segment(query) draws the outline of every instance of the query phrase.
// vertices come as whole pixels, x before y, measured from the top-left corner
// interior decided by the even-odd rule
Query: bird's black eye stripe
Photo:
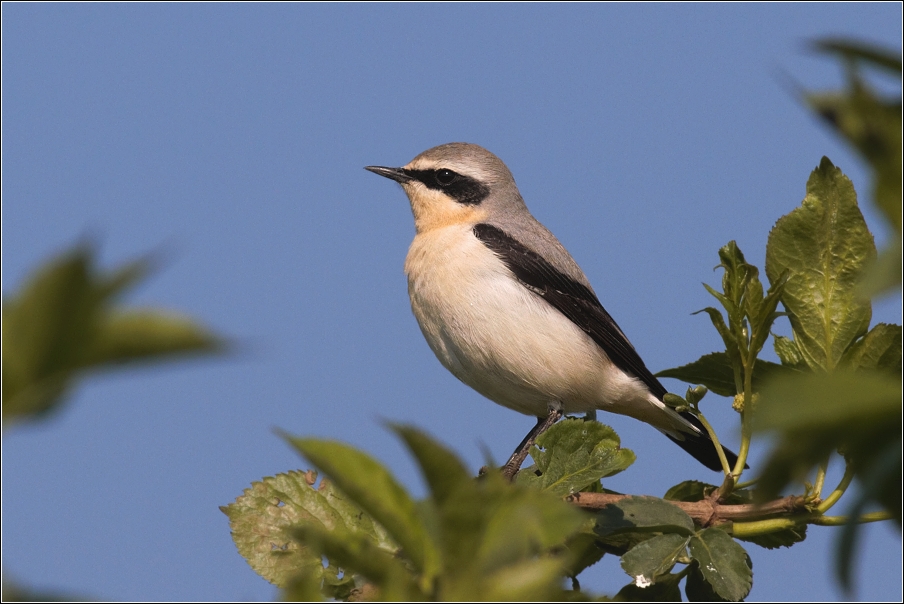
[[[448,168],[439,169],[419,170],[408,169],[404,170],[406,174],[422,183],[430,189],[442,191],[459,203],[467,205],[478,205],[489,195],[489,188],[475,179],[458,173]]]

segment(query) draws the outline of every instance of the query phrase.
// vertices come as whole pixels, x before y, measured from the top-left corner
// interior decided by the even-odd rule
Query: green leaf
[[[813,374],[778,380],[763,391],[753,426],[756,430],[779,429],[780,438],[763,469],[757,493],[765,498],[775,495],[793,478],[804,478],[811,468],[822,461],[835,450],[841,450],[853,464],[857,473],[868,472],[879,452],[901,441],[901,384],[898,377],[883,373],[851,372],[837,372],[827,375]],[[888,494],[880,499],[893,514],[900,515],[900,496],[901,476],[889,476],[882,492]]]
[[[865,63],[870,66],[893,71],[901,78],[900,50],[881,48],[850,41],[826,40],[819,43],[817,47],[824,51],[839,54],[847,60],[848,87],[844,91],[825,94],[810,94],[805,97],[806,103],[852,145],[857,149],[874,170],[873,195],[879,207],[900,237],[902,225],[901,220],[902,194],[901,183],[902,145],[901,98],[880,98],[859,76],[860,63]]]
[[[645,588],[638,587],[635,583],[629,584],[622,588],[615,596],[614,601],[649,602],[681,602],[681,595],[679,587],[681,576],[674,574],[660,576],[655,583]]]
[[[531,450],[539,476],[533,472],[520,472],[517,482],[561,497],[578,491],[603,478],[614,475],[630,466],[636,458],[632,451],[620,448],[620,439],[613,429],[599,422],[568,418],[552,427],[538,438],[537,443]]]
[[[837,372],[830,374],[803,374],[795,376],[781,376],[769,384],[762,392],[753,426],[755,430],[803,428],[808,429],[852,423],[874,417],[896,416],[901,413],[901,380],[882,374],[872,374]]]
[[[439,571],[441,562],[439,553],[431,538],[423,517],[418,513],[415,503],[384,466],[365,453],[343,444],[326,440],[297,438],[286,436],[286,440],[291,444],[335,483],[338,488],[355,504],[368,513],[385,528],[394,540],[401,546],[416,569],[427,577],[434,577]]]
[[[561,546],[588,519],[586,514],[563,501],[547,493],[508,484],[491,485],[484,498],[473,500],[471,505],[459,505],[455,515],[457,527],[460,535],[467,529],[463,526],[466,522],[483,528],[476,548],[471,548],[469,553],[459,550],[459,555],[469,555],[477,567],[486,572],[496,570],[552,547]],[[444,511],[450,510],[454,501],[450,500]],[[492,480],[504,481],[501,477],[496,477]]]
[[[240,553],[254,570],[268,581],[282,587],[287,587],[300,572],[307,572],[319,583],[329,577],[338,581],[338,567],[323,568],[320,552],[296,541],[293,533],[299,526],[312,525],[329,530],[340,530],[344,534],[365,536],[390,557],[398,548],[386,535],[385,531],[359,509],[355,509],[332,489],[328,482],[322,480],[320,488],[315,490],[312,486],[317,474],[294,471],[254,482],[234,503],[219,508],[229,517],[233,539]]]
[[[664,534],[655,536],[636,545],[621,557],[621,566],[626,573],[633,578],[637,587],[644,588],[656,582],[659,576],[669,573],[680,556],[686,556],[689,536],[676,534]]]
[[[789,547],[806,539],[807,525],[802,524],[797,526],[790,528],[761,535],[746,537],[736,537],[740,540],[750,542],[767,549],[776,549],[782,547]]]
[[[887,247],[880,251],[877,258],[874,262],[867,265],[858,290],[859,295],[864,298],[872,298],[896,290],[900,291],[902,275],[902,241],[895,238]]]
[[[725,322],[721,313],[716,309],[712,307],[708,307],[691,314],[698,314],[704,311],[709,316],[713,325],[722,338],[726,349],[726,353],[731,362],[731,366],[742,367],[742,362],[739,350],[739,343],[732,331]]]
[[[714,590],[712,586],[707,582],[700,570],[699,562],[693,561],[690,567],[685,585],[685,593],[689,602],[727,602],[728,600],[719,596]]]
[[[625,532],[650,532],[673,533],[687,536],[693,534],[694,530],[693,520],[679,508],[655,497],[633,496],[607,506],[598,512],[595,532],[602,537]]]
[[[689,544],[691,556],[699,563],[699,569],[703,577],[717,595],[730,601],[739,601],[746,597],[752,587],[752,571],[749,557],[743,548],[725,532],[716,528],[708,528],[691,537]]]
[[[854,40],[834,38],[822,38],[813,43],[814,49],[826,53],[837,54],[847,59],[863,61],[871,66],[886,70],[901,77],[902,61],[892,50]]]
[[[328,576],[321,579],[321,592],[327,595],[340,589],[349,593],[355,584],[350,576],[340,579],[328,572],[333,568],[350,569],[368,579],[380,590],[382,596],[392,600],[424,600],[425,596],[401,559],[377,547],[375,543],[361,534],[347,532],[337,528],[330,530],[312,523],[298,525],[291,532],[298,541],[309,547],[311,551],[320,553],[330,561],[330,567],[322,573]],[[317,577],[318,569],[304,566],[299,574]]]
[[[688,480],[680,483],[668,489],[663,498],[670,501],[674,501],[693,502],[702,500],[714,491],[718,487],[700,481],[692,480]]]
[[[440,505],[444,504],[463,485],[473,480],[464,465],[452,451],[438,443],[416,428],[398,424],[390,424],[391,429],[402,439],[420,466],[422,474],[430,489],[434,500]]]
[[[94,340],[83,361],[84,365],[117,364],[140,362],[181,354],[214,352],[222,349],[223,345],[219,339],[187,317],[153,309],[112,312],[98,325]]]
[[[784,336],[774,334],[773,337],[774,350],[784,366],[790,367],[802,371],[809,370],[799,348],[793,339],[788,338]]]
[[[879,323],[872,328],[864,337],[853,344],[846,352],[840,364],[847,368],[872,370],[881,369],[895,375],[901,375],[902,341],[902,328],[898,325]]]
[[[86,243],[58,256],[40,267],[17,293],[3,301],[2,360],[3,420],[7,421],[38,417],[57,408],[63,396],[82,373],[103,364],[163,357],[186,352],[209,352],[218,349],[218,340],[185,318],[177,318],[159,311],[120,311],[111,307],[114,298],[146,275],[149,269],[149,260],[134,261],[109,273],[99,272],[94,265],[94,250]]]
[[[701,384],[705,386],[711,391],[722,396],[733,397],[736,393],[734,370],[727,354],[722,351],[705,355],[696,361],[680,367],[663,370],[655,374],[657,377],[674,378],[692,384]],[[778,364],[757,359],[754,369],[753,378],[753,385],[754,391],[758,391],[766,381],[776,375],[786,374],[791,370]]]
[[[87,247],[80,247],[57,258],[41,267],[22,288],[18,294],[3,303],[2,357],[3,417],[7,420],[19,414],[39,414],[50,410],[64,390],[71,373],[80,362],[83,349],[91,343],[99,311],[91,286],[90,265],[92,261],[91,252]],[[28,402],[10,400],[24,392]]]
[[[466,577],[455,583],[455,589],[444,590],[443,599],[449,601],[507,601],[511,602],[540,601],[563,601],[565,595],[560,586],[562,574],[561,561],[551,558],[537,558],[524,560],[504,567],[489,576],[478,585]]]
[[[788,313],[796,341],[807,364],[813,369],[830,370],[837,366],[847,347],[868,329],[871,313],[869,301],[859,298],[856,289],[865,265],[876,257],[875,244],[857,205],[856,195],[849,179],[825,157],[812,174],[807,184],[807,194],[801,206],[778,220],[769,237],[766,258],[766,271],[771,281],[776,281],[788,270],[788,279],[781,299]]]

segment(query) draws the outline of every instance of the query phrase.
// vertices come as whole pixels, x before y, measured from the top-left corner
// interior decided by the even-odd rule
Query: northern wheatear
[[[539,419],[537,431],[549,426],[564,412],[592,413],[601,410],[629,416],[652,425],[708,468],[722,470],[716,449],[698,419],[688,412],[679,413],[662,403],[666,390],[651,373],[620,328],[602,306],[581,269],[554,235],[530,214],[506,165],[495,155],[475,144],[451,143],[428,149],[402,168],[370,166],[365,169],[400,183],[412,204],[416,233],[405,262],[412,310],[429,345],[441,363],[460,380],[496,403]],[[725,449],[729,464],[734,465],[737,456]]]

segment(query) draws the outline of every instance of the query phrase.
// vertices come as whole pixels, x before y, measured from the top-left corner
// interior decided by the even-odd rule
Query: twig
[[[787,516],[806,512],[806,498],[799,496],[789,496],[761,504],[746,504],[726,505],[707,499],[695,502],[687,502],[663,500],[687,513],[696,523],[704,527],[708,527],[736,521],[742,521],[750,519],[760,519],[771,516]],[[593,510],[602,508],[633,496],[629,495],[601,493],[582,493],[571,494],[566,500],[584,509]]]

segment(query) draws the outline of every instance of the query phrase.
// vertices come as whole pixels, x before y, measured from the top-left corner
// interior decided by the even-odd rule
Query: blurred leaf
[[[880,48],[852,41],[822,40],[815,45],[821,51],[839,54],[847,59],[848,86],[845,91],[839,92],[806,95],[805,99],[811,108],[853,145],[874,169],[874,199],[900,237],[902,230],[901,216],[902,192],[901,186],[902,142],[901,99],[883,99],[868,87],[860,76],[859,66],[862,61],[871,66],[891,71],[901,78],[901,59],[898,51]]]
[[[97,328],[93,344],[86,353],[85,365],[118,364],[144,361],[181,354],[217,351],[223,349],[220,340],[187,317],[152,309],[111,312]]]
[[[838,448],[852,460],[859,472],[871,466],[876,455],[892,442],[899,442],[901,437],[901,383],[899,379],[882,373],[836,373],[824,375],[817,374],[803,375],[793,379],[782,378],[762,391],[754,428],[760,430],[775,428],[781,430],[780,438],[763,470],[758,487],[758,495],[765,498],[775,495],[793,478],[803,479],[810,470]],[[901,479],[899,475],[888,480],[887,488],[898,495],[890,500],[900,502]],[[900,506],[893,504],[888,510],[900,517]]]
[[[655,374],[657,377],[674,378],[692,384],[701,384],[705,386],[711,391],[722,396],[733,397],[736,393],[734,371],[728,356],[725,352],[715,352],[703,356],[699,359],[684,366],[663,370]],[[781,365],[758,359],[754,365],[753,382],[754,391],[758,391],[762,386],[764,382],[774,376],[789,373],[790,369]]]
[[[871,313],[869,301],[859,298],[856,289],[864,267],[876,257],[875,244],[857,205],[856,195],[849,179],[824,156],[820,165],[811,175],[807,185],[807,194],[801,206],[778,220],[769,237],[766,258],[766,271],[771,281],[777,281],[787,270],[789,275],[782,297],[799,349],[807,363],[812,369],[831,370],[837,365],[848,346],[868,329]]]
[[[519,473],[517,479],[518,483],[560,496],[576,492],[601,479],[615,474],[629,467],[636,459],[632,451],[620,448],[620,439],[613,429],[599,422],[568,418],[553,426],[538,438],[537,443],[531,450],[531,455],[537,464],[535,472],[527,470]]]
[[[608,505],[597,513],[597,523],[594,531],[601,537],[628,532],[640,532],[649,533],[653,532],[672,533],[688,536],[694,533],[693,520],[684,512],[675,506],[655,497],[633,496]]]
[[[419,464],[423,476],[430,488],[433,499],[441,506],[465,483],[472,482],[472,478],[465,467],[454,453],[422,432],[410,426],[395,424],[390,424],[391,429],[402,439]]]
[[[901,381],[883,374],[873,374],[836,372],[831,374],[802,374],[798,376],[781,376],[767,386],[762,392],[757,414],[754,421],[754,429],[762,430],[777,428],[816,428],[886,416],[890,414],[900,414],[901,400]]]
[[[820,52],[837,54],[848,59],[861,60],[872,66],[892,72],[900,76],[902,68],[902,60],[888,49],[869,44],[848,39],[830,38],[823,38],[814,42],[813,47]]]
[[[679,556],[686,556],[689,536],[676,534],[661,534],[653,537],[638,544],[621,557],[621,566],[626,573],[633,578],[636,586],[643,588],[655,583],[660,575],[668,574],[674,566]]]
[[[563,600],[565,595],[560,587],[562,572],[561,560],[542,558],[526,559],[499,569],[477,588],[466,576],[454,584],[456,589],[444,590],[443,599],[449,601],[508,601],[512,602],[525,601],[544,601]]]
[[[3,384],[3,416],[5,421],[19,414],[36,414],[48,411],[65,388],[66,382],[72,370],[80,364],[82,350],[91,344],[100,309],[92,292],[90,272],[91,254],[89,249],[80,247],[51,261],[40,268],[21,289],[19,293],[3,302],[2,358]],[[17,395],[29,389],[27,404],[14,400]]]
[[[900,375],[902,370],[902,329],[899,325],[880,323],[872,328],[864,337],[856,342],[846,351],[841,363],[844,366],[852,369],[883,370],[895,375]]]
[[[414,502],[403,488],[392,476],[387,469],[368,455],[342,443],[317,439],[305,439],[286,436],[286,440],[332,480],[340,490],[385,528],[392,537],[405,551],[417,570],[430,578],[439,572],[440,558],[423,518],[418,512]]]
[[[902,243],[900,239],[894,239],[887,247],[880,251],[875,261],[867,265],[859,286],[858,292],[861,297],[870,298],[896,290],[900,291],[902,272]]]
[[[38,590],[26,587],[19,583],[12,580],[4,573],[2,584],[2,602],[85,602],[98,601],[92,598],[88,598],[83,595],[52,591]]]
[[[362,534],[346,532],[340,526],[331,529],[310,522],[296,525],[291,532],[294,538],[312,551],[327,558],[331,565],[323,571],[320,585],[321,593],[333,598],[338,591],[351,592],[355,586],[351,573],[346,572],[341,580],[330,570],[334,569],[351,570],[371,580],[380,591],[381,597],[391,600],[425,600],[425,596],[400,558],[383,550],[371,539]],[[309,576],[316,581],[319,568],[304,566],[296,570],[301,577]],[[289,583],[297,590],[297,584]],[[311,586],[306,588],[311,591]]]
[[[298,542],[294,537],[294,531],[301,525],[314,525],[330,530],[340,530],[347,535],[363,535],[390,556],[398,547],[389,540],[384,530],[366,514],[355,508],[333,489],[329,482],[322,480],[320,488],[315,490],[312,486],[317,474],[293,471],[255,482],[233,503],[220,508],[229,518],[233,539],[240,553],[254,570],[268,581],[285,588],[303,570],[319,584],[328,578],[337,582],[339,569],[334,565],[323,568],[320,552]]]
[[[699,569],[703,577],[717,595],[730,601],[739,601],[746,597],[752,587],[752,567],[749,557],[743,548],[725,532],[716,528],[708,528],[691,537],[689,544],[691,556],[699,563]]]
[[[901,505],[902,443],[900,439],[888,443],[884,450],[877,453],[875,461],[862,477],[862,489],[848,510],[848,518],[858,518],[873,500],[879,500],[887,510],[896,510],[895,520],[900,532],[901,524]],[[839,581],[846,591],[850,591],[853,586],[851,574],[852,561],[856,550],[856,542],[861,526],[854,521],[844,526],[838,540],[836,563],[836,569]]]
[[[112,307],[113,298],[146,276],[150,266],[148,259],[136,260],[108,273],[98,271],[94,265],[94,250],[88,245],[81,245],[45,263],[31,276],[18,292],[3,301],[2,372],[3,420],[7,422],[40,416],[54,410],[75,379],[85,372],[114,362],[141,361],[191,352],[201,353],[219,350],[219,342],[210,334],[187,319],[155,310],[123,311]]]
[[[615,596],[614,601],[651,602],[681,602],[681,596],[679,585],[681,577],[675,574],[667,574],[659,577],[655,583],[644,588],[639,587],[634,583],[629,584],[622,588]]]

